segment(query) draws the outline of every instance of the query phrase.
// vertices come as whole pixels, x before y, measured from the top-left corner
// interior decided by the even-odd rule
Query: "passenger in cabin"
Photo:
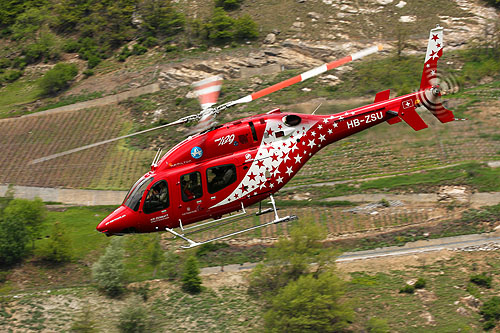
[[[160,181],[158,188],[159,186],[158,193],[158,198],[161,203],[167,203],[168,199],[168,192],[166,183],[162,181],[161,183]]]
[[[189,201],[194,199],[195,198],[190,185],[190,181],[184,180],[182,180],[181,183],[181,189],[183,201]]]

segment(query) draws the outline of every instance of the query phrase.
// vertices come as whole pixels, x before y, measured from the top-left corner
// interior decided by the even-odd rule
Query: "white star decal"
[[[328,120],[330,119],[326,118],[322,120],[324,121],[323,122],[326,124],[330,121]]]
[[[338,124],[337,123],[333,123],[333,127],[336,128],[338,127]]]
[[[274,188],[274,183],[271,183],[270,186],[270,188]]]
[[[287,167],[287,169],[286,173],[289,175],[293,173],[292,168],[293,167]]]
[[[321,142],[326,140],[324,135],[320,135],[319,138]]]
[[[332,134],[334,132],[330,129],[328,129],[328,134]]]
[[[283,182],[283,178],[281,176],[276,179],[278,184],[281,184]]]
[[[314,141],[314,138],[313,140],[309,140],[308,146],[311,148],[312,148],[316,145]]]
[[[318,126],[319,131],[320,130],[324,127],[320,124],[319,126]]]
[[[299,155],[298,154],[295,158],[295,162],[296,161],[295,163],[299,163],[301,162],[301,158],[303,158]]]
[[[293,145],[291,149],[292,154],[296,149],[298,149],[297,145]]]
[[[289,154],[285,155],[284,160],[283,158],[283,162],[285,162],[291,159],[290,158],[288,155]]]
[[[310,133],[312,134],[310,135],[315,136],[316,134],[316,132],[314,131]]]

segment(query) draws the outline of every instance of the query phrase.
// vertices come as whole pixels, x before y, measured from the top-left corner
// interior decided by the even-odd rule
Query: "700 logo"
[[[233,143],[234,139],[235,139],[235,135],[233,134],[225,136],[224,136],[213,141],[218,142],[218,146],[221,146],[225,144],[229,144]]]

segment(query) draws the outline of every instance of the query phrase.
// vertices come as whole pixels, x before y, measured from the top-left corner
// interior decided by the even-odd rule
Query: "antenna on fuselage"
[[[152,168],[157,167],[157,163],[158,163],[161,157],[162,150],[160,147],[156,153],[151,165]]]
[[[320,108],[323,103],[320,103],[315,109],[312,113],[312,115],[314,115],[316,111]]]

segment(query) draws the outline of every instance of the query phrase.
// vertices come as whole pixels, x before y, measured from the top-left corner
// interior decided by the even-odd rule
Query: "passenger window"
[[[181,193],[183,201],[187,202],[201,197],[203,192],[202,187],[201,176],[200,172],[191,172],[193,173],[186,174],[181,176]]]
[[[165,209],[169,207],[169,203],[168,186],[166,181],[162,180],[153,185],[150,189],[146,197],[143,208],[144,213],[151,213],[159,211]]]
[[[208,192],[212,194],[223,189],[228,186],[235,182],[237,178],[236,173],[236,167],[232,163],[227,165],[223,165],[210,168],[207,169],[207,176]]]

